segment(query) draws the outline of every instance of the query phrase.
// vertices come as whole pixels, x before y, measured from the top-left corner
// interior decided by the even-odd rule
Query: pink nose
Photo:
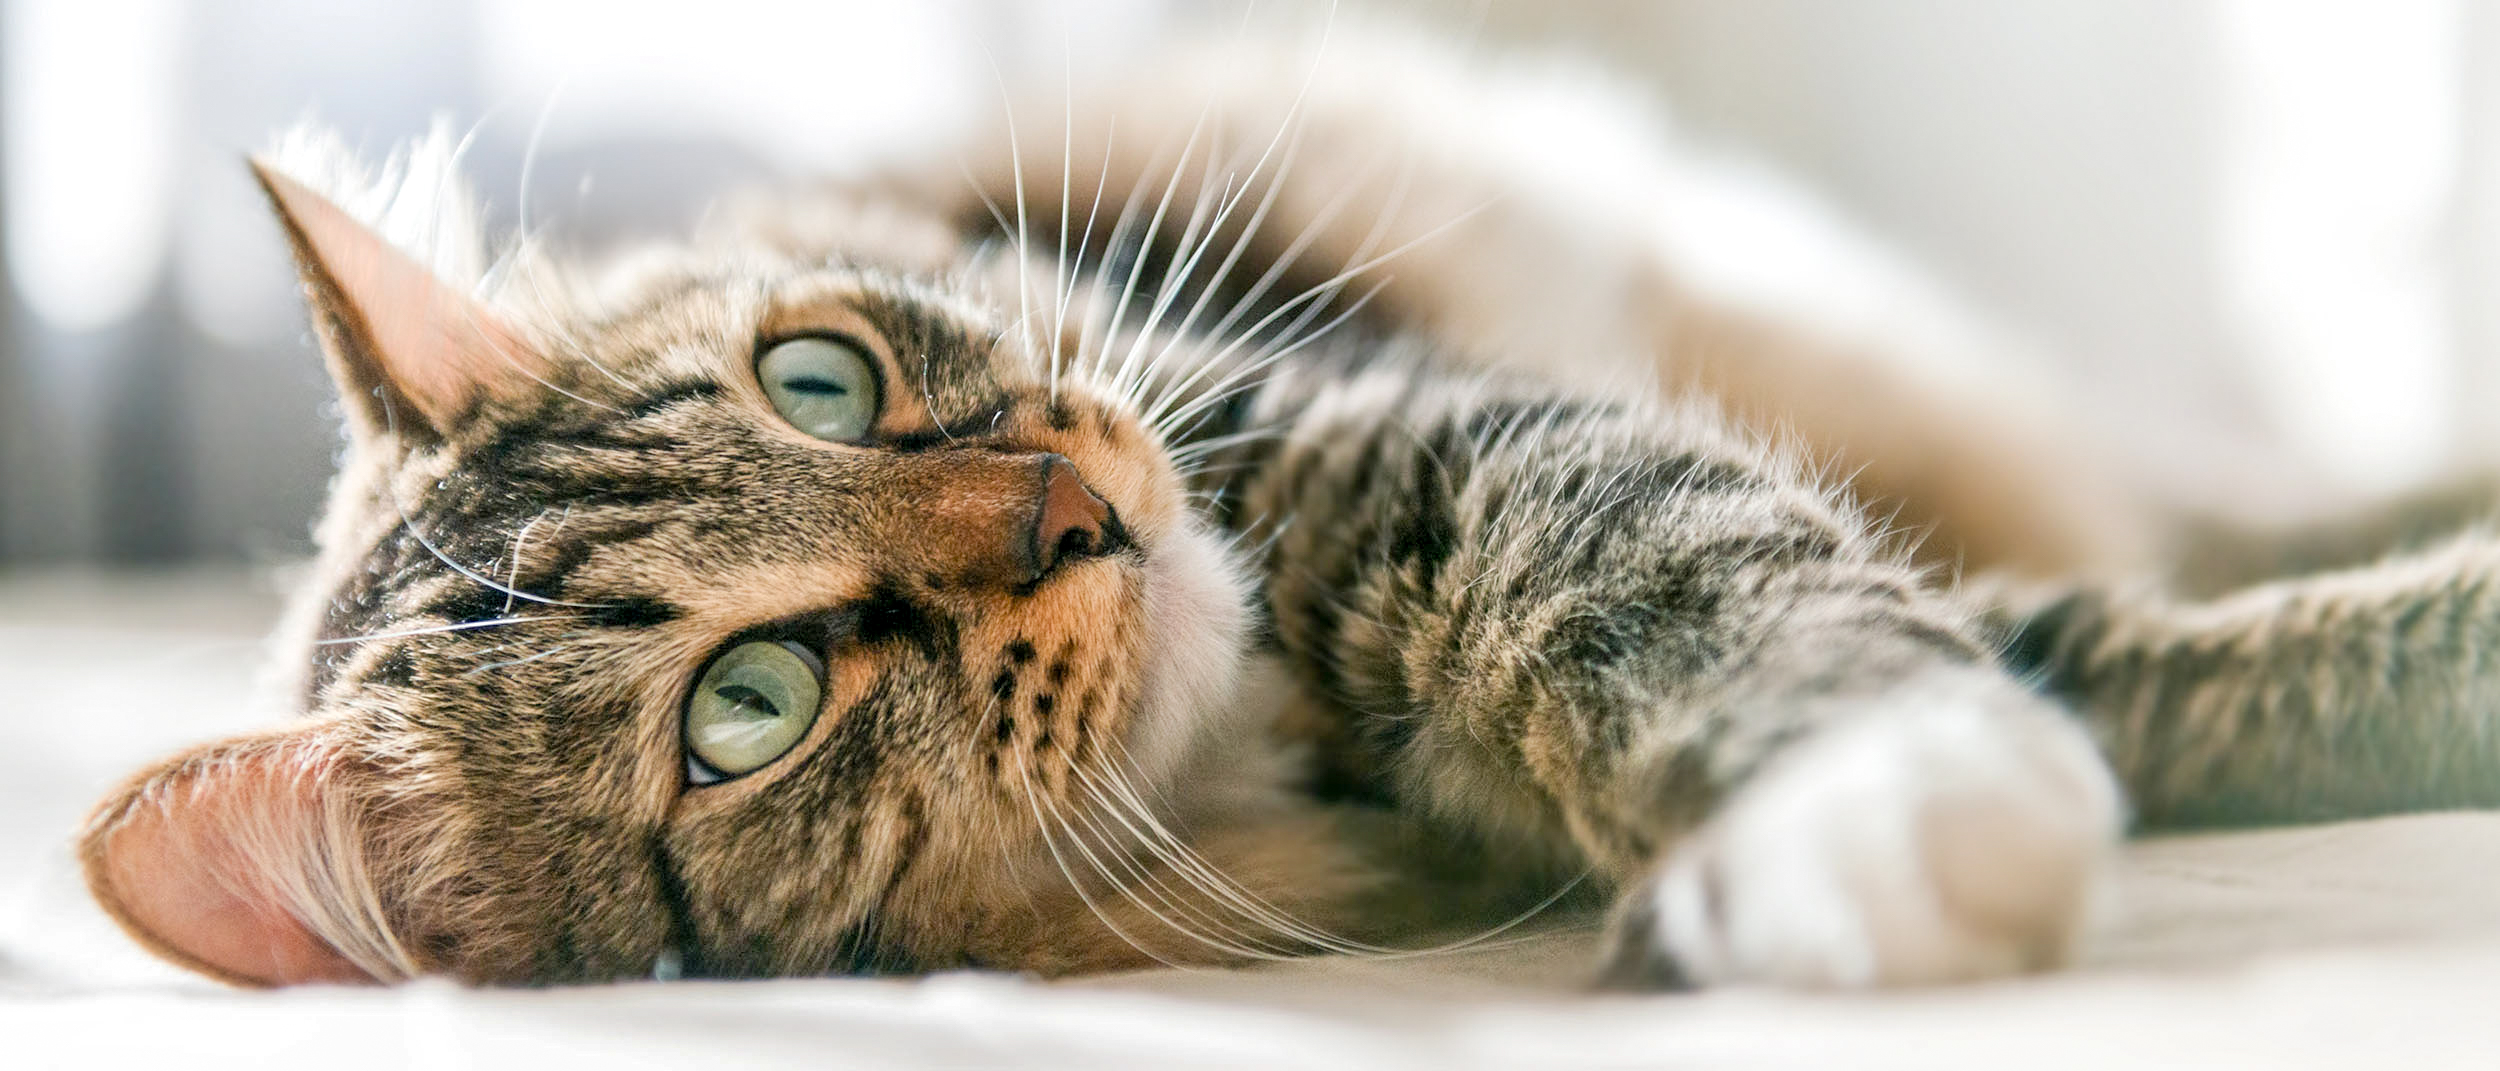
[[[1075,465],[1064,456],[1046,453],[1043,458],[1039,500],[1026,552],[1030,580],[1038,580],[1064,562],[1113,553],[1126,544],[1125,533],[1112,507],[1086,488]]]

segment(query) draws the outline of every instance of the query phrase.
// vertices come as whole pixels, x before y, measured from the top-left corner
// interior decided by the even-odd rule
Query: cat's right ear
[[[545,381],[545,361],[488,307],[444,280],[328,198],[257,157],[250,164],[288,235],[326,358],[359,437],[391,433],[410,445],[440,441],[482,399],[519,394]]]
[[[311,725],[288,731],[250,735],[210,744],[143,772],[109,796],[88,821],[79,845],[87,883],[98,903],[142,945],[170,961],[230,983],[251,986],[371,981],[374,976],[339,950],[312,919],[327,917],[334,933],[375,929],[337,924],[369,912],[378,899],[366,884],[362,840],[341,780],[348,765],[323,726]]]

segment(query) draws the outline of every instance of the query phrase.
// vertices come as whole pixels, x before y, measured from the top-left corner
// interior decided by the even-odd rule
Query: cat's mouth
[[[1133,690],[1120,733],[1127,756],[1148,783],[1168,784],[1217,711],[1227,709],[1242,660],[1249,619],[1248,575],[1206,519],[1187,507],[1187,493],[1166,449],[1124,403],[1066,383],[1056,403],[1073,416],[1053,421],[1039,410],[1020,440],[1065,462],[1044,475],[1043,514],[1034,556],[1077,567],[1066,576],[1124,574],[1133,609],[1112,612],[1099,596],[1109,590],[1087,582],[1066,587],[1067,626],[1132,652]],[[1039,586],[1054,587],[1055,569]]]

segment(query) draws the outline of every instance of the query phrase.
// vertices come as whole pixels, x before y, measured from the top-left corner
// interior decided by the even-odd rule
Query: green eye
[[[761,385],[775,408],[793,427],[812,436],[831,441],[854,440],[864,436],[878,413],[878,383],[866,356],[853,346],[830,338],[808,337],[786,340],[770,347],[756,365]]]
[[[764,641],[740,644],[718,656],[707,666],[686,705],[684,735],[690,758],[690,774],[699,783],[742,775],[768,764],[794,747],[817,719],[822,693],[820,664],[793,644]]]

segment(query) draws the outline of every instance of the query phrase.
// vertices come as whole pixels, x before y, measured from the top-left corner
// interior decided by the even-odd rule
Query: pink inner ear
[[[142,943],[173,961],[230,982],[260,986],[373,980],[298,920],[262,866],[314,865],[299,847],[314,842],[327,770],[302,765],[300,751],[262,739],[206,761],[188,760],[145,780],[114,806],[121,814],[91,832],[85,850],[89,883],[99,901]],[[278,858],[246,850],[246,837],[274,846]]]
[[[413,414],[440,431],[477,395],[518,391],[544,379],[543,362],[490,309],[440,278],[323,196],[266,164],[254,165],[285,218],[298,230],[309,255],[333,283],[359,324],[350,326],[381,366],[377,371],[421,412]]]

